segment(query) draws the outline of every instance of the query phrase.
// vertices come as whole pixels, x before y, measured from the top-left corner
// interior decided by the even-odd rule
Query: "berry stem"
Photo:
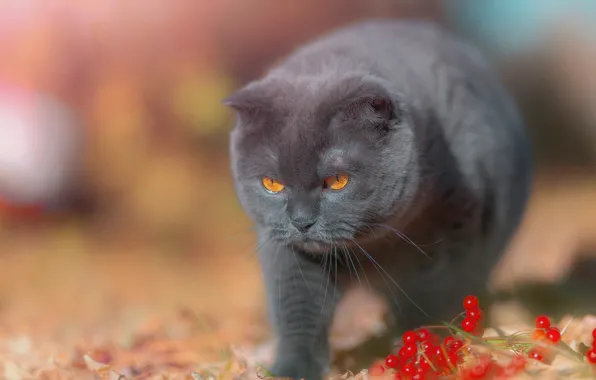
[[[421,357],[422,357],[426,360],[430,367],[434,372],[437,372],[437,368],[434,365],[430,359],[426,354],[425,352],[421,352]]]
[[[430,330],[433,329],[443,329],[441,330],[449,329],[449,327],[444,325],[430,325],[426,326],[426,324],[424,327]]]
[[[442,344],[441,343],[440,347],[446,362],[447,362],[448,365],[452,372],[456,373],[457,371],[457,370],[453,364],[454,363],[451,363],[450,357],[444,345]]]
[[[481,342],[484,340],[481,338],[469,333],[458,327],[447,323],[445,323],[445,326],[450,329],[456,331],[456,332],[461,334],[467,338],[474,342]]]

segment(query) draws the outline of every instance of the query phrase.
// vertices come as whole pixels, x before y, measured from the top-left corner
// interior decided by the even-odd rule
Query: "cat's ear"
[[[230,107],[237,111],[243,111],[252,109],[257,108],[263,106],[263,95],[257,88],[251,87],[244,87],[223,100],[222,103],[226,106]]]
[[[348,108],[348,115],[352,118],[358,119],[363,125],[375,128],[381,131],[389,131],[393,125],[399,124],[399,110],[389,96],[381,93],[374,93],[362,95],[353,100]]]
[[[272,104],[272,100],[269,92],[263,84],[257,82],[250,84],[234,93],[222,101],[223,105],[234,109],[241,120],[246,123],[258,116],[266,113],[270,111]]]

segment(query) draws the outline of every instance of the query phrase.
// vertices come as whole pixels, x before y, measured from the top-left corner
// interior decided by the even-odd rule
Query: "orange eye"
[[[333,190],[341,190],[347,185],[349,178],[348,174],[343,173],[333,176],[327,177],[324,182],[325,182],[325,186]]]
[[[273,193],[278,193],[282,191],[285,187],[285,185],[278,181],[272,178],[268,177],[263,177],[262,179],[262,183],[265,189],[270,192]]]

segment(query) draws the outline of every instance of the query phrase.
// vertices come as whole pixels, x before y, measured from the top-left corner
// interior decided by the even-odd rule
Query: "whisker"
[[[269,236],[260,244],[254,249],[248,249],[247,257],[248,256],[249,256],[249,260],[256,259],[258,259],[258,253],[264,246],[272,241],[272,237],[270,236]],[[247,246],[242,249],[242,251],[246,250],[246,248],[248,248],[248,243]]]
[[[366,282],[369,288],[371,288],[371,285],[368,278],[366,271],[363,266],[361,261],[359,259],[357,254],[351,251],[351,249],[346,245],[346,249],[350,252],[351,252],[358,263],[360,268],[361,268],[363,274]]]
[[[337,282],[338,268],[338,264],[337,247],[334,247],[334,253],[335,267],[335,271],[334,275],[335,275],[334,285],[333,300],[337,299],[336,298]]]
[[[368,225],[364,226],[367,227],[372,235],[376,238],[374,239],[382,239],[387,242],[391,243],[393,242],[391,238],[391,236],[384,234],[380,237],[377,236],[376,233],[375,229]]]
[[[306,280],[304,273],[301,267],[297,258],[296,253],[293,247],[291,247],[294,260],[297,266],[305,284],[310,293],[312,294],[312,290],[311,290],[309,285],[307,281]]]
[[[266,244],[272,240],[272,236],[269,236],[265,241],[256,247],[256,251],[258,252],[259,250],[265,246],[265,244]]]
[[[446,239],[443,238],[441,238],[436,241],[431,243],[425,244],[421,244],[419,243],[417,244],[421,247],[428,247],[436,245],[440,243]]]
[[[379,269],[376,265],[372,266],[376,269],[384,283],[385,283],[390,294],[393,302],[398,308],[401,314],[402,313],[403,314],[402,309],[401,311],[400,303],[397,297],[394,292],[393,293],[392,287],[388,281],[387,281],[386,277]],[[368,255],[366,256],[368,260],[374,263],[374,261],[370,259]],[[370,288],[370,283],[368,283],[368,278],[366,278],[367,282]],[[354,254],[357,259],[359,258],[357,256],[359,255]],[[363,270],[365,274],[366,277],[366,272]]]
[[[375,224],[378,226],[386,228],[393,232],[399,237],[403,240],[415,247],[416,249],[429,259],[432,260],[432,258],[418,245],[406,235],[403,233],[397,230],[392,227],[385,224]]]
[[[346,265],[348,269],[350,277],[350,280],[352,280],[352,267],[354,270],[354,272],[359,282],[361,283],[358,273],[356,269],[353,265],[353,263],[349,255],[345,249],[345,246],[344,246],[340,248],[340,252],[342,253],[342,256],[346,263]]]
[[[387,277],[402,293],[411,303],[425,315],[430,318],[430,316],[407,294],[404,290],[389,274],[372,256],[357,243],[355,239],[350,239],[365,255],[372,263],[384,273]]]
[[[321,315],[323,314],[327,296],[328,288],[330,282],[331,272],[330,251],[329,251],[325,253],[325,259],[326,263],[325,267],[327,274],[327,275],[322,278],[327,278],[327,281],[325,287],[323,302],[321,308]]]
[[[224,237],[223,240],[230,240],[230,239],[238,237],[240,235],[246,234],[251,232],[255,231],[257,227],[253,225],[247,228],[246,229],[246,230],[230,235]]]
[[[323,283],[325,279],[325,277],[324,273],[327,269],[327,263],[329,259],[328,256],[330,255],[326,254],[329,252],[325,252],[323,255],[323,264],[321,270],[321,271],[323,274],[321,277],[320,290],[322,289]]]
[[[342,249],[349,262],[353,268],[359,283],[362,285],[362,281],[358,273],[358,270],[355,265],[352,255],[347,246],[344,242],[343,245]],[[366,277],[366,272],[365,274],[364,268],[362,268],[364,276],[365,275]],[[357,256],[356,259],[358,259]]]
[[[281,281],[277,281],[278,289],[278,297],[277,304],[280,305],[282,296],[281,295]],[[278,259],[280,248],[281,250],[281,245],[278,245],[276,252],[274,256],[274,262]]]
[[[298,291],[298,285],[296,281],[296,276],[292,276],[291,275],[294,288],[295,291]],[[294,255],[295,255],[294,250],[292,246],[289,246],[289,247],[292,251],[293,255]],[[296,259],[295,256],[294,257],[294,259]]]
[[[327,290],[329,283],[330,279],[330,275],[325,276],[325,272],[327,269],[327,264],[329,261],[330,251],[330,249],[323,253],[324,258],[323,263],[321,283],[322,288],[322,283],[327,276],[328,280],[326,286],[322,304],[321,305],[321,309],[320,314],[323,315],[325,309],[327,294]],[[319,318],[319,319],[316,325],[315,331],[320,331],[321,325],[325,323],[325,318]],[[314,333],[312,339],[313,344],[319,338],[318,334]],[[318,300],[319,293],[316,295]]]

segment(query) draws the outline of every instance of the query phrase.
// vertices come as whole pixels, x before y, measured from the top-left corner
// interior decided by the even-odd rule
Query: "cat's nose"
[[[304,233],[308,231],[316,222],[316,220],[308,219],[295,219],[291,222],[294,227],[296,227],[300,232]]]

